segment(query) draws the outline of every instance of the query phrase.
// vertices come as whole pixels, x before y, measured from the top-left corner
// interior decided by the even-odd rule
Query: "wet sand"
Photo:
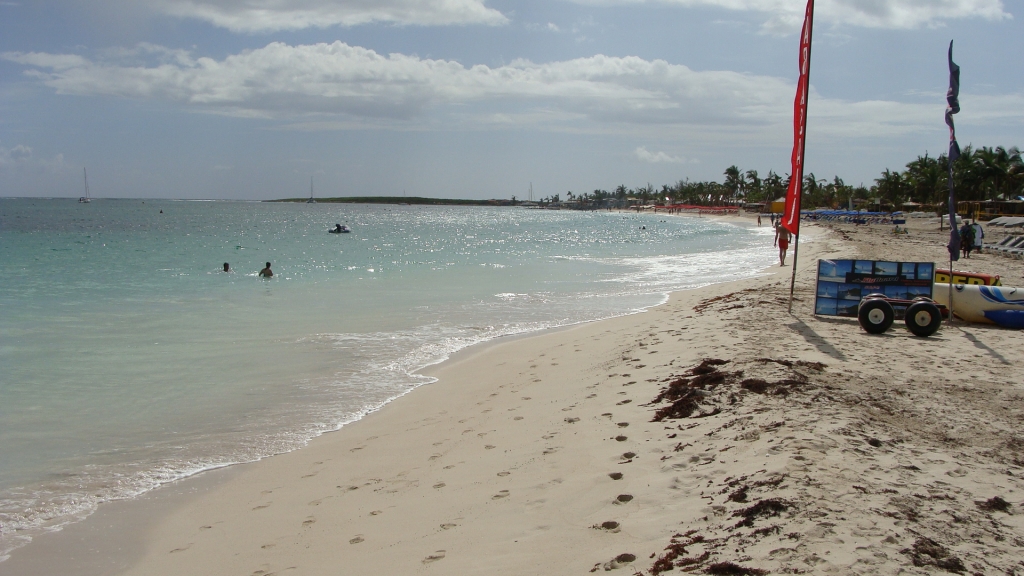
[[[430,370],[439,379],[341,431],[326,435],[298,451],[191,480],[88,520],[18,551],[0,567],[2,574],[399,574],[579,574],[620,569],[626,574],[688,571],[725,574],[794,573],[932,574],[938,571],[991,574],[1024,573],[1024,375],[1024,332],[959,322],[926,339],[915,337],[899,324],[884,335],[868,335],[853,320],[812,315],[814,272],[819,257],[943,262],[945,234],[911,222],[910,236],[892,236],[887,226],[805,226],[792,315],[787,312],[790,267],[773,267],[761,278],[673,294],[668,303],[641,314],[475,347]],[[1024,285],[1024,262],[984,254],[961,262],[956,268],[1003,274],[1005,285]],[[91,531],[93,540],[73,560],[52,557],[55,550]]]

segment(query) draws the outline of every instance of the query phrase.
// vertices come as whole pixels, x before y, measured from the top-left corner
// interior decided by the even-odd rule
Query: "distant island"
[[[371,197],[350,197],[316,198],[315,203],[355,203],[400,205],[404,204],[415,205],[477,205],[482,206],[515,205],[515,200],[500,200],[494,199],[488,200],[451,199],[416,197],[373,196]],[[269,200],[266,202],[289,202],[306,203],[310,198],[290,198],[286,199]]]

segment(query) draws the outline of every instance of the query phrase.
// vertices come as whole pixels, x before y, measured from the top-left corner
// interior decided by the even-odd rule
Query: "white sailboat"
[[[83,168],[84,187],[85,195],[79,198],[79,203],[87,203],[91,202],[91,197],[88,183],[87,176],[86,168]]]
[[[317,203],[316,202],[313,196],[313,179],[311,175],[310,194],[310,196],[307,202],[309,204]]]

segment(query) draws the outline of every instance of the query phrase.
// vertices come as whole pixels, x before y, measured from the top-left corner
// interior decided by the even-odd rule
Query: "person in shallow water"
[[[228,262],[225,262],[223,265],[223,272],[231,272],[231,270]]]
[[[260,277],[269,278],[273,276],[273,273],[271,269],[271,263],[267,262],[265,268],[261,270],[258,274]]]

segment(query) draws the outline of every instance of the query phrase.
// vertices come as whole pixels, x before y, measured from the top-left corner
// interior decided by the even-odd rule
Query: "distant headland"
[[[469,205],[490,206],[513,205],[517,202],[513,200],[496,199],[488,200],[452,199],[417,197],[373,196],[369,197],[350,197],[316,198],[315,203],[355,203],[405,205]],[[303,203],[307,202],[309,198],[289,198],[285,199],[270,200],[266,202],[294,202]]]

